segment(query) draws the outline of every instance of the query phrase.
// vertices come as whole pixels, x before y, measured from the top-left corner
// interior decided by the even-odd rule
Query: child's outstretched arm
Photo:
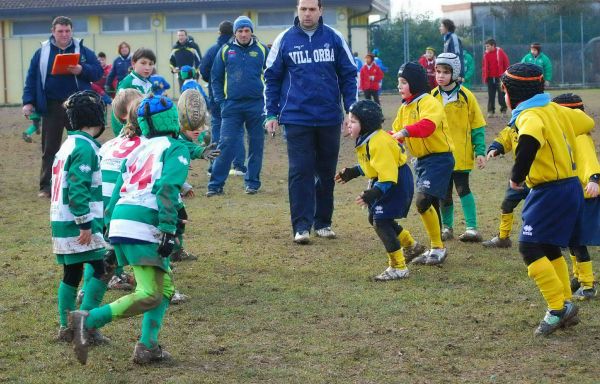
[[[334,178],[335,182],[342,184],[344,184],[353,179],[358,177],[362,175],[362,173],[361,169],[359,165],[357,165],[353,167],[344,168],[337,173]]]

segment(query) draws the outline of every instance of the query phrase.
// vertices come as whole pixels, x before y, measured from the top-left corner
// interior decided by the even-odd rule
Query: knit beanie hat
[[[246,16],[239,16],[234,22],[233,31],[235,32],[239,29],[246,27],[250,28],[251,31],[254,32],[254,27],[252,22],[251,19]]]
[[[138,109],[138,122],[143,135],[149,138],[159,136],[175,135],[179,133],[179,125],[177,109],[172,100],[164,96],[155,96],[151,94],[142,101]]]
[[[101,127],[100,133],[95,136],[95,138],[100,136],[104,130],[106,121],[105,116],[106,110],[106,106],[99,94],[91,90],[87,90],[78,92],[72,95],[65,101],[63,105],[70,123],[66,130],[75,131],[85,127]]]
[[[581,97],[575,94],[571,93],[565,93],[560,95],[553,98],[551,101],[562,106],[574,109],[579,109],[584,110],[584,105]]]
[[[194,79],[195,77],[195,69],[192,67],[188,65],[185,65],[181,67],[180,72],[181,79],[185,80],[188,79]]]
[[[540,66],[530,63],[517,63],[508,67],[506,71],[501,77],[501,81],[505,88],[509,98],[512,109],[516,108],[518,104],[536,95],[544,92],[544,80],[542,70]]]
[[[429,87],[426,73],[423,67],[419,64],[415,62],[407,62],[401,66],[398,72],[398,77],[401,77],[407,80],[411,94],[414,96],[418,96],[429,91]]]
[[[349,112],[353,114],[359,121],[361,125],[360,135],[364,135],[369,134],[376,130],[381,128],[384,120],[384,116],[381,107],[373,101],[369,100],[360,100],[351,105]]]

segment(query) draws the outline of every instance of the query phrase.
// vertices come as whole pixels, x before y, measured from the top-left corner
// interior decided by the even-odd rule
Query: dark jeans
[[[51,187],[52,169],[54,158],[61,146],[64,128],[69,124],[66,112],[62,105],[64,101],[48,100],[47,112],[42,119],[42,163],[40,175],[40,191],[50,192]]]
[[[488,113],[495,113],[495,97],[497,91],[498,97],[498,101],[500,108],[500,112],[504,112],[508,109],[504,98],[504,94],[501,90],[500,83],[500,78],[488,78],[487,84],[488,88],[488,104],[487,109]]]
[[[315,230],[331,226],[334,200],[333,194],[334,188],[334,178],[336,170],[340,143],[340,125],[330,126],[303,126],[286,124],[287,147],[289,163],[288,183],[291,219],[294,232],[309,231],[314,227]]]
[[[379,92],[378,90],[363,90],[364,95],[366,100],[370,100],[373,99],[373,101],[379,105],[380,105]]]
[[[219,144],[221,133],[221,125],[222,123],[220,106],[215,103],[211,103],[210,109],[211,113],[211,142]],[[236,151],[233,161],[233,168],[242,172],[246,173],[247,169],[245,165],[245,160],[246,154],[243,136],[239,143],[239,147]],[[207,172],[212,173],[214,161],[211,162]],[[244,134],[242,131],[242,137]]]

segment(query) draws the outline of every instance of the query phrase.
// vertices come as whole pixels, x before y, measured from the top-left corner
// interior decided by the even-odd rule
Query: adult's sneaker
[[[566,301],[563,310],[548,310],[543,319],[535,330],[534,332],[534,336],[548,336],[559,328],[573,326],[579,323],[578,312],[578,308],[573,303]]]
[[[476,229],[472,228],[467,228],[465,232],[464,233],[460,235],[458,239],[463,242],[480,242],[482,241],[482,237],[481,235]]]
[[[309,231],[298,231],[300,232],[296,232],[294,238],[294,242],[298,244],[308,244],[310,240],[310,236]]]
[[[401,269],[394,268],[389,266],[388,268],[378,275],[374,277],[374,281],[386,281],[402,279],[409,277],[409,271],[407,268]]]
[[[252,195],[254,195],[258,193],[258,189],[253,188],[249,187],[245,187],[245,194]]]
[[[222,195],[224,194],[223,190],[208,190],[206,193],[206,197],[210,197]]]
[[[442,241],[445,241],[450,240],[454,238],[453,232],[453,228],[448,227],[444,226],[442,229],[441,233],[441,237]]]
[[[137,342],[134,350],[132,359],[134,363],[142,365],[149,364],[155,362],[170,361],[172,357],[170,353],[162,349],[163,348],[159,345],[151,349],[150,349],[140,342]]]
[[[498,236],[496,236],[491,239],[482,243],[483,247],[494,248],[510,248],[512,245],[512,241],[508,238],[501,238]]]
[[[410,262],[421,255],[427,250],[425,246],[415,241],[415,244],[411,247],[404,247],[402,248],[406,263]]]
[[[238,169],[232,169],[229,171],[229,175],[236,176],[245,176],[246,172],[243,171]]]
[[[336,238],[336,235],[334,231],[333,232],[330,226],[322,228],[315,230],[315,233],[318,238],[319,237],[330,239],[332,239]]]
[[[70,311],[68,318],[68,327],[73,330],[73,340],[72,338],[73,347],[77,360],[82,364],[86,364],[87,360],[90,343],[88,330],[85,326],[85,321],[89,314],[88,311],[80,310],[75,311]]]
[[[581,301],[588,300],[595,298],[597,295],[597,285],[595,282],[592,287],[580,286],[577,290],[573,292],[573,299]]]

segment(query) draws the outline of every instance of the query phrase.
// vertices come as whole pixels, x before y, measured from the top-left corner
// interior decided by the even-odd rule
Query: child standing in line
[[[184,80],[181,89],[181,93],[188,89],[196,89],[203,97],[207,106],[209,103],[208,97],[202,86],[196,81],[196,70],[192,67],[187,65],[180,68],[180,77]]]
[[[70,342],[73,337],[73,328],[68,327],[67,314],[75,309],[76,291],[82,278],[84,262],[92,266],[93,272],[80,308],[88,310],[98,307],[103,298],[109,276],[105,271],[104,261],[105,245],[103,238],[103,211],[99,151],[100,145],[95,139],[101,135],[105,126],[105,106],[98,94],[92,91],[82,91],[74,94],[68,98],[64,105],[70,122],[68,126],[68,137],[57,153],[53,165],[52,186],[50,216],[51,220],[53,249],[58,263],[64,266],[64,275],[58,289],[58,308],[60,324],[57,340]],[[108,341],[91,327],[84,336],[91,343]]]
[[[435,51],[434,47],[427,47],[424,54],[419,58],[419,64],[425,69],[427,76],[429,86],[431,90],[435,89],[437,87],[435,67],[436,62]]]
[[[491,239],[483,242],[482,245],[489,248],[509,248],[513,245],[509,237],[512,230],[514,219],[514,210],[521,201],[525,200],[530,189],[524,184],[521,190],[515,190],[508,186],[501,206],[501,214],[498,234]],[[518,133],[514,127],[508,126],[502,130],[490,145],[487,150],[487,154],[486,161],[493,158],[513,151],[513,155],[518,142]]]
[[[525,181],[531,190],[526,198],[522,213],[523,225],[519,240],[519,250],[527,266],[529,277],[533,279],[545,300],[548,308],[544,317],[534,332],[534,336],[546,336],[561,328],[572,326],[579,322],[578,309],[570,300],[572,295],[568,268],[560,247],[567,247],[578,232],[584,198],[581,185],[577,176],[574,155],[576,136],[590,132],[594,125],[593,120],[582,111],[565,108],[550,102],[550,96],[544,92],[544,80],[540,66],[518,63],[510,66],[501,78],[507,104],[512,110],[511,126],[518,130],[519,136],[515,152],[516,158],[509,181],[511,188],[518,190]]]
[[[460,200],[466,224],[466,231],[459,236],[459,240],[465,242],[481,242],[482,238],[478,231],[475,199],[469,185],[469,177],[474,165],[474,157],[479,169],[485,168],[485,128],[486,124],[475,96],[466,88],[457,82],[461,69],[460,57],[453,53],[442,53],[437,57],[435,66],[437,87],[432,91],[432,95],[443,104],[449,127],[450,134],[454,143],[454,149],[453,153],[455,161],[454,171],[452,173],[445,198],[441,202],[442,224],[442,241],[453,239],[454,209],[452,191],[454,185]]]
[[[152,50],[145,48],[139,48],[134,53],[132,57],[132,62],[133,70],[118,84],[117,93],[121,90],[130,88],[137,89],[143,96],[150,94],[152,91],[152,84],[149,79],[153,72],[156,61],[156,56]],[[114,135],[119,136],[120,132],[123,127],[123,123],[119,122],[114,113],[112,115],[111,124]]]
[[[594,142],[590,134],[583,134],[576,137],[575,162],[577,166],[577,174],[584,191],[584,201],[581,225],[578,229],[574,239],[569,245],[572,264],[573,278],[571,282],[571,288],[573,292],[573,298],[579,300],[586,300],[593,299],[597,294],[597,283],[594,278],[591,258],[586,246],[600,246],[600,199],[599,194],[600,172],[600,166],[595,148]],[[553,98],[553,102],[566,107],[584,110],[583,100],[577,95],[570,93],[566,93]]]
[[[40,133],[40,129],[41,115],[36,112],[32,112],[28,117],[28,118],[31,122],[30,126],[22,133],[22,137],[24,141],[28,143],[33,143],[32,136],[34,133],[39,135]]]
[[[441,228],[439,208],[439,200],[445,198],[455,162],[453,155],[454,146],[450,133],[443,106],[430,94],[425,71],[418,63],[408,62],[400,67],[398,75],[398,88],[403,100],[393,124],[394,138],[404,141],[412,155],[416,158],[415,168],[416,178],[416,206],[430,239],[431,249],[414,259],[414,263],[434,265],[443,263],[447,256],[447,251],[441,238]]]
[[[134,349],[133,361],[139,365],[171,359],[171,355],[162,349],[158,342],[158,336],[174,287],[168,258],[175,245],[177,228],[181,223],[178,217],[178,212],[182,206],[179,200],[179,192],[187,177],[190,160],[188,150],[175,137],[179,132],[177,109],[171,100],[164,97],[148,97],[142,101],[138,110],[138,120],[142,133],[148,140],[138,146],[124,163],[110,203],[107,208],[105,221],[109,229],[109,237],[119,263],[132,265],[137,285],[134,292],[107,305],[89,311],[73,311],[69,317],[69,323],[74,332],[73,340],[75,353],[80,363],[85,364],[88,356],[89,340],[86,336],[87,329],[97,329],[116,319],[143,314],[141,336]]]
[[[379,105],[369,100],[362,100],[353,104],[349,110],[350,123],[348,129],[350,136],[357,141],[355,149],[359,165],[342,169],[335,175],[335,181],[343,184],[363,174],[370,179],[369,188],[356,198],[356,203],[369,208],[369,221],[384,245],[388,256],[388,268],[374,278],[377,281],[386,281],[407,278],[409,274],[401,243],[407,244],[411,253],[423,252],[425,248],[416,243],[409,232],[397,223],[395,219],[405,218],[411,205],[414,190],[412,173],[406,162],[407,158],[404,148],[386,132],[382,130],[383,113]]]
[[[170,85],[165,78],[157,73],[156,69],[155,67],[149,80],[152,84],[152,93],[157,96],[159,96],[163,95],[166,90],[170,89]]]

